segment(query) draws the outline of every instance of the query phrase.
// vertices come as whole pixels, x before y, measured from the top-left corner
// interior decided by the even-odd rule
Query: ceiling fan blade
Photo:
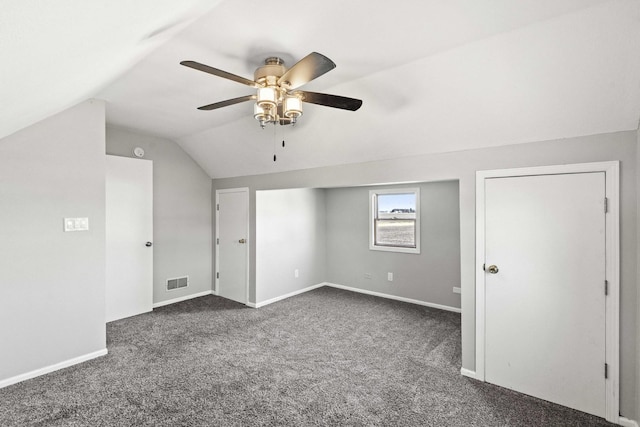
[[[354,111],[358,110],[362,105],[362,100],[340,96],[321,93],[302,91],[297,91],[294,93],[300,96],[303,102],[347,110]]]
[[[286,71],[279,79],[278,84],[287,86],[288,89],[294,89],[303,85],[326,73],[336,67],[335,63],[325,56],[316,52],[312,52],[312,53],[303,58]]]
[[[200,110],[212,110],[232,105],[247,101],[256,99],[256,95],[248,95],[246,96],[240,97],[226,100],[203,106],[197,108]]]
[[[211,74],[253,87],[258,88],[263,86],[256,82],[237,75],[202,64],[194,61],[181,61],[180,64],[191,68]]]

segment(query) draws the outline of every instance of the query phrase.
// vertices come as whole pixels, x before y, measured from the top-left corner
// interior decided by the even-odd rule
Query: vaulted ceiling
[[[180,0],[101,1],[61,0],[55,2],[3,1],[0,17],[1,137],[92,96],[107,101],[107,123],[175,140],[214,178],[281,171],[618,131],[637,129],[640,111],[640,0],[411,0],[392,2],[377,0],[336,0],[266,3],[254,0]],[[313,50],[325,54],[338,66],[302,89],[363,99],[363,108],[353,112],[306,104],[304,114],[296,126],[260,128],[252,116],[252,103],[248,102],[212,111],[198,111],[197,106],[253,93],[250,87],[178,65],[181,60],[193,60],[249,78],[267,56],[280,56],[290,66]]]

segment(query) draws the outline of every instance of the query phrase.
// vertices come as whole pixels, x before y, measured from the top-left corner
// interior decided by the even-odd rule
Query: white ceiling
[[[107,100],[107,123],[175,140],[213,177],[237,176],[593,134],[638,128],[640,107],[640,0],[404,0],[391,3],[380,0],[325,0],[321,2],[268,3],[252,0],[197,1],[145,0],[139,2],[63,0],[49,3],[36,0],[1,1],[0,32],[0,55],[2,74],[0,137],[92,96]],[[252,93],[247,86],[180,66],[180,60],[193,60],[249,78],[265,57],[277,54],[290,66],[313,50],[332,58],[337,68],[302,88],[362,99],[364,105],[357,113],[307,104],[298,126],[261,129],[253,118],[251,102],[212,111],[199,111],[195,107]],[[275,151],[279,161],[271,161]]]
[[[57,0],[53,1],[31,0],[0,0],[0,121],[0,138],[97,95],[101,89],[133,66],[138,61],[218,3],[210,0],[89,0]]]

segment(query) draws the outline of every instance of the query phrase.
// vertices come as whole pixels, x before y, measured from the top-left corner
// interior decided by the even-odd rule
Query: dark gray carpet
[[[491,385],[460,376],[460,318],[457,314],[329,288],[322,288],[256,310],[218,297],[208,296],[156,309],[151,313],[110,323],[107,328],[109,355],[0,390],[0,426],[253,426],[276,425],[299,426],[327,425],[368,426],[611,426],[601,419]]]

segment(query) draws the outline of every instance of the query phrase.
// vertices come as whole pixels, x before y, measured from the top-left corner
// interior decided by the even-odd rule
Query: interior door
[[[216,286],[218,295],[244,304],[248,303],[248,232],[249,202],[247,189],[233,189],[229,190],[220,190],[216,191],[217,209],[217,225],[216,229],[217,255]]]
[[[153,224],[153,200],[152,161],[115,156],[106,156],[106,322],[111,321],[151,311],[153,295],[153,250],[152,246]]]
[[[485,379],[489,382],[598,416],[605,417],[605,173],[601,172],[485,179]]]

